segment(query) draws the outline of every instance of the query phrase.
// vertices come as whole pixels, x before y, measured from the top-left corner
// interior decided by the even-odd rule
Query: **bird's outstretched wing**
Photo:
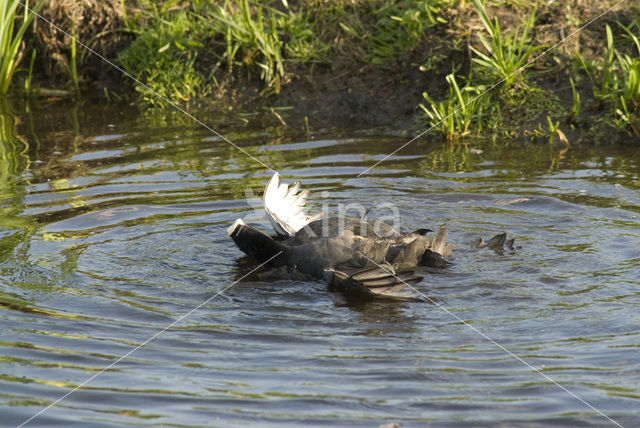
[[[322,212],[313,215],[303,212],[309,192],[306,190],[301,192],[301,186],[300,182],[296,182],[290,189],[286,183],[280,183],[280,176],[276,171],[267,185],[263,197],[263,202],[267,216],[274,229],[279,235],[288,236],[293,236],[299,230],[311,222],[317,220],[322,216]]]
[[[342,268],[327,270],[325,272],[325,278],[332,290],[342,291],[347,298],[353,300],[391,299],[394,300],[422,300],[413,286],[424,278],[412,271],[400,272],[393,272],[384,267],[376,267],[360,270],[354,273],[350,273],[348,268]]]

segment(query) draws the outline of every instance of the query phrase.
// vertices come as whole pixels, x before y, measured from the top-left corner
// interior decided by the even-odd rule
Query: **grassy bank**
[[[149,1],[141,1],[139,16],[145,24],[137,27],[139,34],[135,41],[118,56],[120,61],[132,75],[141,75],[155,91],[172,99],[188,102],[196,95],[223,94],[229,85],[261,83],[259,94],[263,96],[276,95],[294,79],[309,77],[318,70],[324,74],[342,70],[356,69],[369,65],[382,67],[400,61],[421,41],[427,29],[447,21],[436,16],[454,2],[450,0],[425,1],[409,0],[403,2],[375,1],[354,2],[341,0],[331,2],[315,1],[306,2],[268,1],[229,0],[216,2],[203,0],[186,3],[177,1],[167,2],[160,7]],[[158,98],[143,88],[138,88],[143,100],[150,104],[158,104]]]
[[[452,142],[470,137],[521,138],[552,141],[561,144],[606,136],[608,141],[640,138],[640,5],[628,1],[560,44],[563,39],[616,3],[608,0],[593,2],[575,0],[571,2],[478,0],[370,0],[352,1],[220,0],[164,1],[137,0],[110,4],[119,23],[99,38],[103,43],[118,34],[111,56],[128,72],[153,90],[132,84],[132,80],[97,79],[110,96],[122,97],[134,86],[136,95],[129,99],[149,107],[166,108],[165,98],[188,108],[214,100],[235,108],[277,107],[288,123],[287,108],[294,108],[296,116],[329,123],[358,120],[368,124],[420,129],[433,128],[429,135],[439,135]],[[91,56],[84,55],[78,67],[82,70],[91,67]],[[57,55],[71,59],[71,43],[67,51],[59,47]],[[60,26],[68,29],[78,21],[58,20]],[[79,79],[91,84],[91,75],[79,73]],[[84,27],[78,24],[80,39]]]
[[[575,135],[600,136],[612,130],[640,139],[640,42],[640,20],[624,15],[625,23],[609,16],[587,31],[596,34],[599,30],[606,41],[606,46],[580,50],[583,45],[568,53],[565,45],[559,45],[566,36],[561,33],[557,42],[543,40],[544,32],[535,26],[542,20],[534,6],[529,10],[525,21],[517,24],[507,31],[502,30],[498,19],[491,15],[482,0],[472,0],[484,31],[477,32],[477,42],[471,40],[469,46],[470,67],[463,73],[452,73],[446,76],[449,89],[443,100],[437,102],[425,91],[425,102],[421,106],[430,124],[449,140],[454,140],[485,128],[491,136],[524,134],[533,138],[546,137],[551,142],[557,139],[568,145],[564,129]],[[585,39],[584,30],[578,37]],[[587,100],[586,109],[583,105],[583,98]],[[569,99],[567,86],[572,90]],[[560,25],[553,21],[552,27]]]

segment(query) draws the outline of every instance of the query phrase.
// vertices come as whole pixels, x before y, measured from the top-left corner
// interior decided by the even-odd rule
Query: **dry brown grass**
[[[76,39],[80,41],[107,58],[112,58],[122,46],[122,42],[129,37],[120,30],[124,27],[124,18],[120,0],[49,0],[39,13],[54,25],[39,19],[35,25],[35,40],[38,53],[38,74],[50,78],[54,76],[60,76],[68,80],[70,65],[71,39],[55,27],[58,27],[71,35],[74,22],[76,30]],[[86,49],[78,47],[79,68],[83,75],[91,75],[104,70],[98,57],[90,54]]]

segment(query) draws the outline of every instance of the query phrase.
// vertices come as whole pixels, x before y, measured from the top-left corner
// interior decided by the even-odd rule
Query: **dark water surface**
[[[454,250],[451,269],[426,275],[417,288],[440,304],[380,302],[351,307],[320,283],[260,270],[203,305],[210,298],[253,268],[225,234],[228,224],[252,212],[244,197],[246,187],[259,194],[271,173],[217,137],[189,122],[166,124],[114,108],[53,102],[18,114],[2,113],[2,156],[0,160],[0,425],[17,426],[94,375],[98,376],[29,422],[28,426],[274,426],[291,425],[372,427],[396,421],[404,426],[614,426],[612,422],[455,318],[460,318],[623,426],[640,426],[640,145],[573,148],[565,153],[547,145],[477,143],[451,149],[436,141],[415,143],[364,176],[356,175],[409,139],[371,130],[313,130],[311,134],[279,127],[273,117],[262,118],[262,127],[244,126],[256,118],[237,116],[213,123],[225,136],[282,174],[285,180],[302,179],[315,209],[356,202],[375,207],[385,202],[397,204],[405,230],[448,223]],[[516,238],[517,249],[503,253],[469,248],[468,241],[502,231]],[[201,307],[103,373],[103,369],[202,303]]]

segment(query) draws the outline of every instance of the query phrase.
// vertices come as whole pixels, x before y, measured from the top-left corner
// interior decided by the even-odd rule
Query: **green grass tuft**
[[[454,74],[450,74],[445,77],[449,87],[448,97],[442,101],[436,102],[426,92],[422,95],[428,103],[428,107],[420,103],[420,106],[425,113],[429,121],[430,126],[437,130],[444,136],[451,141],[469,134],[470,127],[474,124],[481,129],[482,120],[482,116],[487,107],[487,98],[483,98],[482,94],[485,90],[485,86],[465,86],[461,89],[458,84]]]
[[[536,8],[534,7],[526,23],[522,28],[503,36],[497,19],[491,20],[487,13],[482,0],[472,0],[486,30],[490,36],[489,41],[480,33],[478,37],[484,49],[485,53],[471,45],[470,48],[476,56],[472,61],[479,65],[489,77],[498,80],[503,80],[508,87],[517,81],[522,81],[522,70],[529,65],[529,61],[533,53],[543,48],[542,45],[531,45],[531,38],[530,34],[535,22]]]
[[[621,28],[631,42],[626,52],[618,50],[614,45],[613,31],[608,24],[605,29],[607,44],[603,57],[601,61],[588,62],[577,52],[576,57],[592,83],[593,95],[602,104],[609,107],[608,111],[614,113],[604,118],[609,124],[630,134],[640,138],[640,39],[637,25],[633,29],[620,24]]]
[[[450,88],[444,100],[436,102],[426,92],[424,96],[429,106],[420,105],[429,123],[448,140],[455,140],[470,134],[472,129],[478,134],[487,127],[495,134],[504,124],[506,116],[517,117],[519,113],[526,108],[525,103],[535,105],[532,110],[538,111],[545,102],[545,97],[538,88],[527,83],[525,72],[533,53],[541,49],[543,45],[532,45],[530,32],[535,22],[535,7],[532,11],[525,25],[505,35],[501,32],[498,20],[489,18],[482,0],[472,0],[486,31],[491,35],[489,40],[481,34],[477,35],[484,51],[470,45],[473,56],[466,85],[460,89],[453,73],[445,77]]]
[[[372,1],[364,2],[353,9],[352,13],[345,14],[346,19],[338,25],[350,36],[356,39],[364,52],[363,59],[367,64],[382,64],[396,60],[398,56],[407,52],[416,46],[419,41],[423,39],[426,29],[448,22],[440,16],[440,12],[454,4],[453,0],[407,0],[403,1],[388,1],[380,2]]]
[[[205,47],[199,37],[207,28],[200,19],[196,19],[190,10],[182,10],[172,11],[175,2],[167,2],[159,8],[154,4],[150,5],[149,19],[150,23],[138,36],[130,46],[121,52],[118,58],[125,70],[153,90],[155,94],[140,85],[135,86],[145,104],[153,106],[165,106],[164,102],[156,94],[174,103],[187,103],[198,95],[205,95],[211,91],[211,83],[206,81],[202,73],[197,70],[197,61]]]

